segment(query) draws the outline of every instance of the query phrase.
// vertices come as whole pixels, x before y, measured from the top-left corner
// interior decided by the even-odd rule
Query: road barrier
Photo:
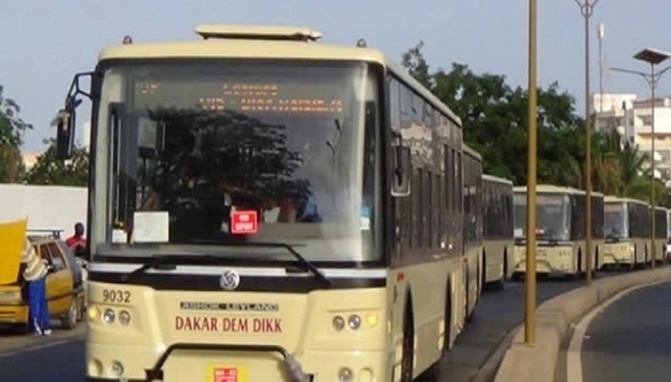
[[[561,349],[562,344],[570,333],[570,327],[595,307],[601,304],[621,291],[634,286],[652,283],[666,279],[671,279],[671,267],[660,267],[653,270],[638,271],[633,273],[615,276],[594,281],[591,287],[584,286],[560,295],[549,300],[538,307],[537,311],[536,343],[528,345],[524,343],[524,328],[521,324],[517,329],[511,345],[505,353],[495,378],[495,382],[540,382],[553,381],[557,362]]]

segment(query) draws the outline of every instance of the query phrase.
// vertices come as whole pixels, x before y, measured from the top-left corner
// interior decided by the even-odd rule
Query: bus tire
[[[598,260],[599,258],[599,250],[598,245],[595,250],[593,265],[591,272],[592,279],[596,279],[597,277],[597,271],[599,268],[599,264]]]
[[[412,299],[409,293],[407,298],[403,323],[403,335],[401,369],[401,375],[400,382],[413,382],[414,356],[414,324],[412,312]]]
[[[469,312],[469,306],[471,302],[470,293],[469,295],[470,287],[470,279],[469,270],[467,265],[465,273],[465,281],[464,285],[465,293],[465,317],[464,324],[472,322],[475,316],[475,305],[472,311]],[[478,293],[476,290],[476,295]],[[479,274],[479,269],[478,272]],[[477,300],[477,295],[476,298]]]
[[[582,252],[580,248],[579,250],[577,260],[577,267],[576,271],[574,275],[574,279],[579,279],[581,278],[583,274],[582,257]]]

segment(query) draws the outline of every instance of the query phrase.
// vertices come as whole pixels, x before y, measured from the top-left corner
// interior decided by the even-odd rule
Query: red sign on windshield
[[[231,232],[234,234],[247,234],[256,233],[258,229],[257,215],[257,211],[252,210],[250,211],[233,211],[231,218]]]

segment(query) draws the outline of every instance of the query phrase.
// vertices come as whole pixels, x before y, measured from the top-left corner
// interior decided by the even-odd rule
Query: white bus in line
[[[483,213],[484,237],[484,261],[486,265],[484,282],[494,284],[498,289],[502,289],[505,281],[511,276],[513,268],[509,265],[513,257],[514,236],[513,205],[513,181],[487,174],[483,174],[482,178],[483,186],[483,201],[484,209]]]

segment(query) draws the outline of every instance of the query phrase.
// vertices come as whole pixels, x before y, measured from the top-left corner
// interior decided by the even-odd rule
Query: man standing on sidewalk
[[[65,244],[70,248],[74,249],[78,246],[85,247],[86,245],[86,239],[84,236],[84,226],[81,222],[77,222],[74,227],[74,235],[66,239]]]
[[[49,271],[47,264],[38,256],[29,240],[25,238],[21,257],[21,261],[25,266],[23,277],[27,283],[28,291],[29,315],[30,327],[35,335],[51,335],[50,318],[46,296],[46,285],[45,280]]]

